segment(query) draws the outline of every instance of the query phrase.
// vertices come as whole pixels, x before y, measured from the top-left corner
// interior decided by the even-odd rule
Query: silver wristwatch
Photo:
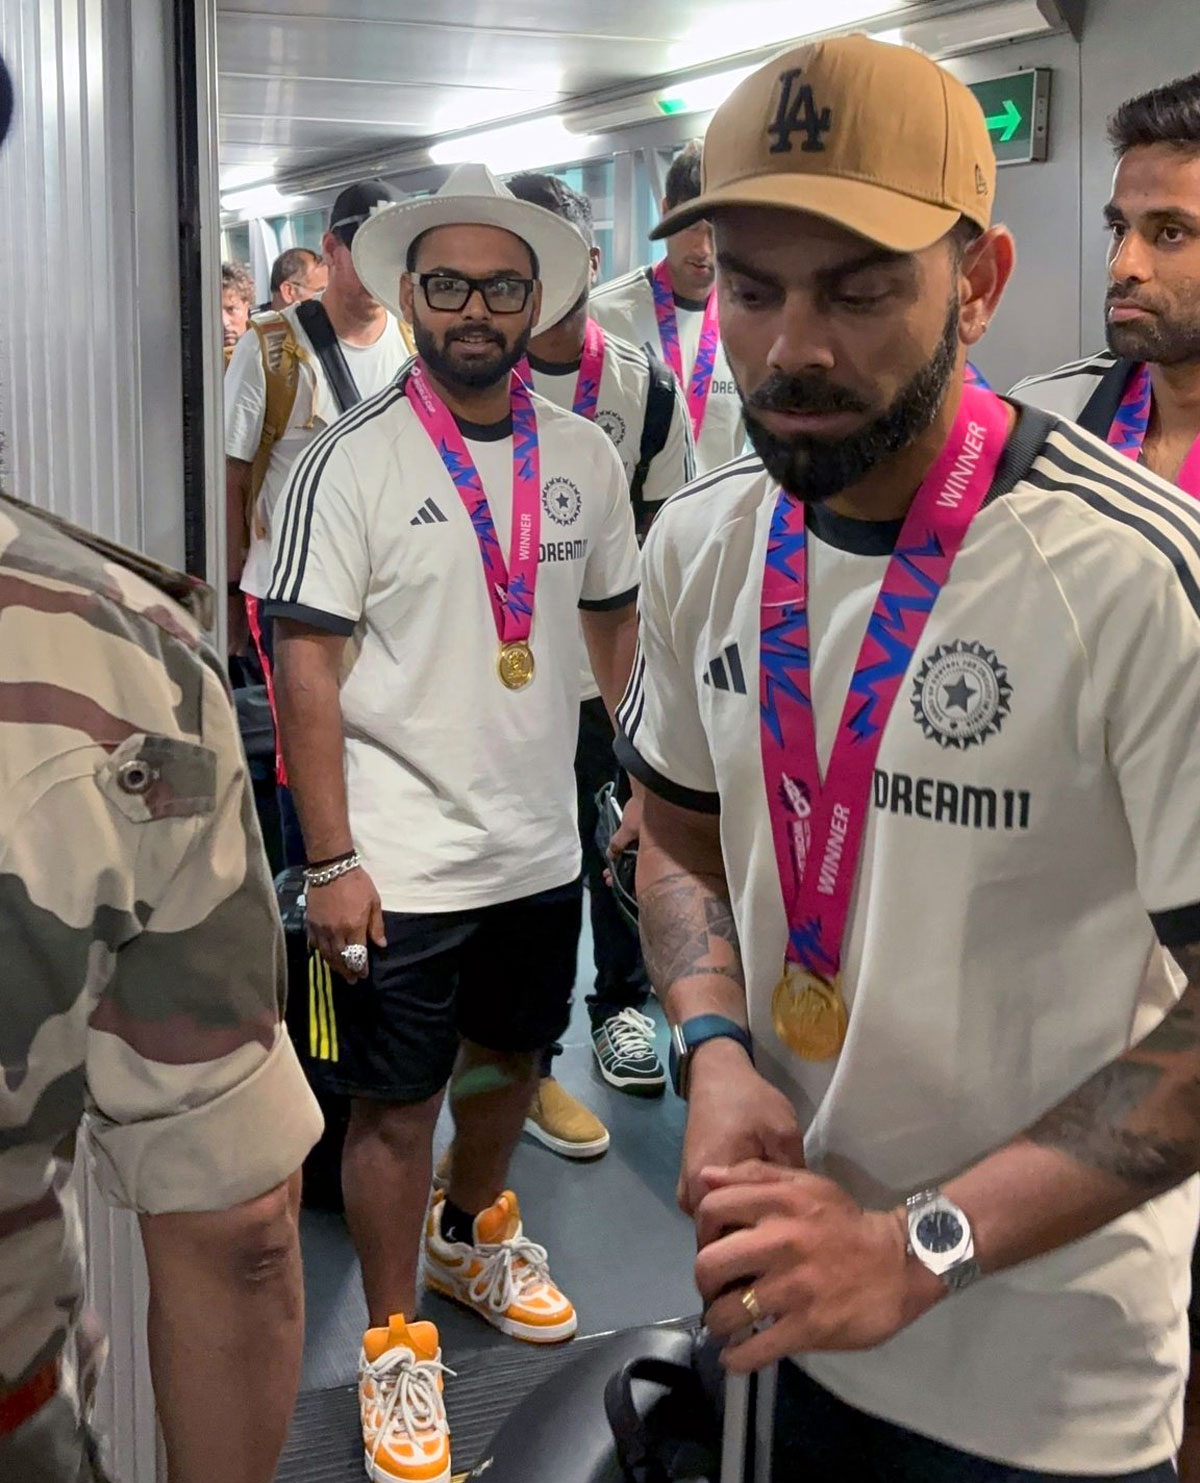
[[[906,1198],[909,1251],[953,1293],[973,1283],[982,1273],[975,1257],[971,1227],[964,1211],[935,1188],[930,1187]]]

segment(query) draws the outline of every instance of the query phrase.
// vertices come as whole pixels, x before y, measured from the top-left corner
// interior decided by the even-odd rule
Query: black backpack
[[[666,446],[675,406],[675,383],[673,374],[663,362],[646,349],[651,374],[647,394],[645,413],[638,461],[630,483],[630,495],[634,510],[635,523],[639,539],[643,538],[649,525],[649,519],[643,493],[651,464]]]

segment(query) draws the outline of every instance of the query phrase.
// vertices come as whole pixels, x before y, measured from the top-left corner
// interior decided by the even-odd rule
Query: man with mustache
[[[1186,1297],[1200,1163],[1200,971],[1200,512],[1186,496],[1064,421],[963,383],[965,361],[995,313],[1015,260],[1011,234],[990,221],[996,169],[982,111],[965,87],[917,50],[850,36],[797,48],[750,76],[716,114],[705,141],[705,193],[658,230],[713,220],[724,340],[756,450],[667,501],[643,548],[639,661],[619,715],[618,756],[646,788],[638,883],[645,960],[673,1027],[675,1085],[689,1099],[680,1198],[697,1222],[697,1282],[731,1373],[781,1360],[774,1476],[918,1483],[1173,1479],[1187,1357]]]
[[[1109,136],[1118,157],[1111,196],[1104,213],[1110,236],[1105,317],[1107,351],[1018,383],[1012,394],[1023,401],[1070,418],[1129,457],[1200,499],[1200,74],[1193,74],[1125,102],[1109,122]]]
[[[639,268],[594,290],[589,304],[592,316],[602,329],[645,348],[672,368],[685,394],[692,423],[697,468],[702,474],[744,451],[745,431],[737,391],[721,346],[716,307],[712,231],[709,223],[700,218],[668,240],[666,257],[656,265]],[[665,182],[664,213],[677,209],[700,194],[700,140],[692,140],[670,165]]]
[[[424,1228],[425,1282],[513,1337],[544,1344],[572,1336],[576,1312],[550,1275],[546,1250],[523,1235],[517,1196],[503,1186],[537,1084],[541,1053],[568,1024],[581,918],[580,849],[574,826],[580,618],[597,682],[611,709],[629,677],[636,632],[637,544],[623,467],[604,431],[530,393],[513,373],[534,335],[556,323],[582,293],[589,270],[587,245],[569,222],[517,199],[482,166],[462,165],[436,196],[383,208],[358,229],[353,263],[366,289],[412,325],[419,356],[390,386],[342,418],[299,457],[273,527],[275,564],[266,613],[277,623],[279,717],[284,754],[303,829],[318,1046],[309,1071],[323,1091],[353,1099],[341,1173],[348,1224],[360,1258],[369,1317],[360,1366],[361,1415],[368,1473],[378,1483],[447,1483],[450,1459],[436,1327],[416,1318],[418,1257]],[[448,1185],[426,1219],[434,1127],[447,1085],[456,1128]]]

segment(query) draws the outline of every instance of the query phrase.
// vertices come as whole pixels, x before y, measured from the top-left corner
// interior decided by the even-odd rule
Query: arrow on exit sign
[[[985,119],[986,126],[989,132],[999,133],[999,143],[1009,143],[1023,122],[1023,115],[1013,100],[1005,98],[1002,104],[1001,112]]]

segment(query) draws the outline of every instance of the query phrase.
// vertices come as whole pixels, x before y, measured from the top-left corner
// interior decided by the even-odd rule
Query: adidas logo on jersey
[[[743,695],[748,693],[737,643],[731,643],[724,651],[723,655],[714,658],[707,666],[703,675],[703,684],[710,687]]]
[[[434,523],[446,523],[447,518],[434,500],[429,498],[409,523],[413,526]]]

